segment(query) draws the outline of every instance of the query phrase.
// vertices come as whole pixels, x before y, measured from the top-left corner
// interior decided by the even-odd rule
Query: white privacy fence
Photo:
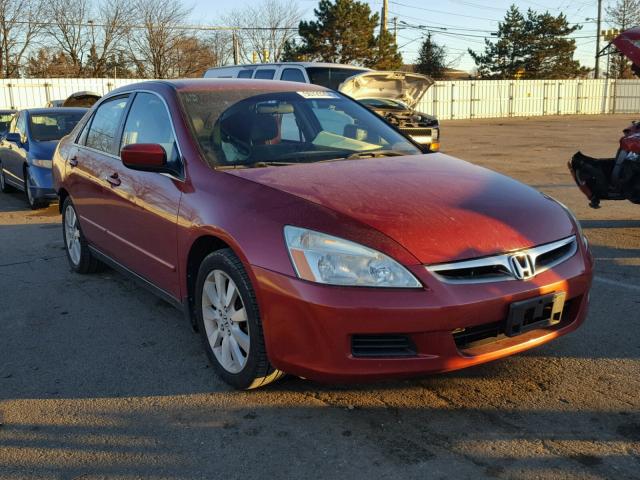
[[[640,113],[640,80],[601,80],[486,80],[448,81],[436,82],[421,101],[419,110],[436,115],[439,119],[459,119],[530,116],[583,114]]]
[[[441,119],[460,119],[552,115],[620,113],[640,113],[640,80],[483,80],[437,81],[421,101],[419,108],[422,112],[434,114]],[[103,94],[123,85],[141,80],[135,79],[64,79],[10,79],[0,80],[0,108],[21,108],[44,107],[49,100],[62,99],[77,91],[88,90]]]

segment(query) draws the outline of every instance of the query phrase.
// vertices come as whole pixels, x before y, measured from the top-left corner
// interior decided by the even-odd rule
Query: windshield
[[[409,108],[407,106],[398,101],[389,99],[367,98],[362,99],[358,99],[359,102],[373,108],[385,109],[402,110],[406,110]]]
[[[304,163],[351,157],[372,152],[376,155],[409,155],[422,153],[413,144],[364,107],[336,92],[324,91],[280,92],[259,93],[254,90],[237,90],[233,92],[214,91],[184,92],[180,96],[198,142],[210,162],[216,166],[254,166],[261,163],[270,164]]]
[[[310,83],[326,87],[334,90],[338,90],[339,85],[345,81],[346,79],[364,72],[369,71],[364,69],[356,69],[321,67],[307,67],[306,69],[310,82]]]
[[[35,114],[30,114],[30,128],[31,138],[36,141],[46,141],[59,140],[73,129],[83,116],[84,112],[62,112]]]

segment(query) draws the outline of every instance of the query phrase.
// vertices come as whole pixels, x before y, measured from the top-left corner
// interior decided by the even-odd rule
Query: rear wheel
[[[99,269],[100,263],[92,254],[84,237],[80,228],[78,217],[70,197],[66,197],[63,204],[62,211],[63,239],[68,260],[72,271],[82,274],[95,272]]]
[[[200,267],[196,284],[196,304],[197,320],[207,354],[217,373],[224,381],[238,389],[250,389],[263,386],[283,376],[283,372],[273,368],[267,358],[260,316],[255,295],[248,276],[237,256],[229,249],[223,249],[208,255],[203,261]]]
[[[34,197],[33,192],[30,186],[29,175],[29,168],[25,166],[23,174],[25,193],[29,205],[32,210],[46,208],[49,204],[48,202]]]

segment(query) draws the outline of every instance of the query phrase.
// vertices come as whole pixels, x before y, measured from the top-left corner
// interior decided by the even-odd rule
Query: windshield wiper
[[[257,168],[271,166],[284,166],[293,165],[298,163],[300,162],[288,162],[268,161],[259,161],[252,163],[244,165],[248,168]]]
[[[408,153],[395,150],[386,150],[371,150],[365,151],[355,152],[345,157],[346,160],[354,159],[373,158],[377,158],[391,156],[400,156],[411,155]]]

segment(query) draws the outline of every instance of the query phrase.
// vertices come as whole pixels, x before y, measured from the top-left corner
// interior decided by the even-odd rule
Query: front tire
[[[285,374],[271,366],[266,352],[262,327],[258,306],[250,280],[240,260],[230,249],[223,249],[210,254],[201,263],[197,277],[195,297],[197,321],[206,352],[216,372],[225,382],[238,389],[251,389],[261,387],[278,379]]]
[[[63,239],[67,256],[71,270],[77,273],[83,274],[92,273],[98,271],[101,263],[93,256],[87,242],[82,233],[79,223],[79,219],[70,197],[66,197],[62,207],[62,213]]]

